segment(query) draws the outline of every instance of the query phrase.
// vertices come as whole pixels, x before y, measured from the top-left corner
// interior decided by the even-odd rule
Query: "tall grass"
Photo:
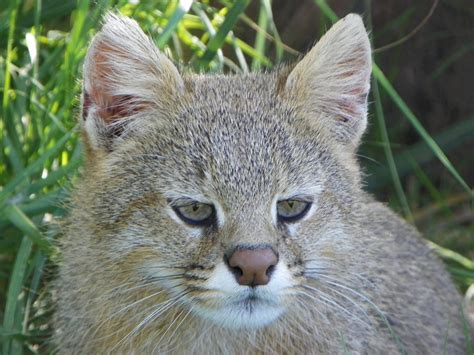
[[[40,352],[50,333],[50,316],[48,280],[58,252],[51,242],[59,233],[51,221],[66,214],[63,203],[81,164],[81,150],[76,129],[77,99],[80,90],[79,73],[89,39],[99,26],[101,15],[112,7],[136,19],[155,40],[158,47],[178,62],[184,62],[198,71],[229,72],[244,72],[268,68],[286,58],[294,58],[297,53],[282,42],[274,21],[270,0],[261,0],[257,20],[252,20],[245,12],[251,0],[220,0],[214,7],[207,1],[135,1],[41,0],[29,1],[11,0],[0,4],[0,92],[1,98],[0,151],[0,337],[2,354]],[[444,153],[474,135],[474,125],[471,117],[434,138],[430,135],[394,87],[381,68],[374,62],[373,113],[376,119],[376,140],[362,148],[363,155],[382,157],[379,167],[367,166],[370,172],[369,187],[393,191],[389,198],[393,207],[400,210],[415,224],[430,218],[452,218],[457,205],[469,203],[474,192]],[[388,100],[393,102],[419,135],[419,143],[396,154],[392,150],[391,138],[385,126],[384,107]],[[463,289],[474,283],[474,262],[450,249],[452,240],[442,240],[444,246],[436,245],[436,249],[447,262],[450,270]],[[453,177],[459,187],[455,195],[438,189],[423,170],[421,164],[435,157]],[[314,1],[331,23],[338,17],[324,0]],[[238,27],[252,28],[255,32],[255,42],[248,43],[238,36]],[[414,177],[416,188],[407,193],[401,181],[408,173]],[[430,196],[423,198],[423,209],[414,209],[422,199],[415,191],[426,189]],[[397,18],[393,23],[400,24],[403,19]],[[472,233],[471,225],[469,230],[460,233]]]

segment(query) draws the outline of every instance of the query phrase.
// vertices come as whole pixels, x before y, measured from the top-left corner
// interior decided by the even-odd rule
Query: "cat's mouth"
[[[210,320],[219,325],[228,328],[247,329],[251,328],[253,329],[263,327],[269,324],[279,318],[283,314],[285,309],[277,297],[249,288],[250,289],[230,297],[223,297],[217,302],[213,303],[212,307],[205,306],[201,305],[197,307],[193,307],[201,317]]]
[[[274,299],[268,297],[264,297],[255,290],[251,289],[239,299],[230,304],[234,307],[239,307],[245,312],[252,313],[256,311],[261,307],[278,306],[278,302]]]
[[[288,291],[293,284],[292,277],[284,262],[279,262],[273,272],[271,280],[268,284],[255,286],[256,287],[239,285],[234,276],[229,270],[228,266],[223,263],[217,264],[208,279],[200,285],[199,294],[194,293],[190,301],[190,307],[197,315],[222,327],[238,329],[254,329],[264,327],[277,320],[287,309],[291,295]]]

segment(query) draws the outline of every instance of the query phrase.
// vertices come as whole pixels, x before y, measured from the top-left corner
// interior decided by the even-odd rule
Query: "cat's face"
[[[299,306],[301,297],[312,297],[311,285],[319,274],[340,272],[350,244],[347,229],[341,221],[352,203],[351,195],[358,189],[358,176],[352,165],[353,148],[365,126],[365,99],[368,77],[358,85],[341,93],[342,99],[325,93],[324,82],[316,83],[321,87],[307,87],[305,75],[318,74],[310,57],[312,52],[288,74],[280,73],[226,77],[182,76],[161,64],[157,74],[173,80],[150,82],[143,78],[136,98],[121,86],[119,92],[97,98],[93,94],[114,85],[108,82],[94,90],[95,83],[86,77],[83,112],[90,158],[101,191],[97,191],[94,206],[100,219],[97,223],[101,228],[101,247],[117,265],[116,272],[125,274],[132,287],[148,289],[151,294],[165,294],[170,307],[184,307],[199,316],[229,328],[258,328],[266,325]],[[85,68],[104,80],[117,70],[104,69],[103,55],[92,52]],[[361,59],[357,57],[352,68],[342,71],[342,80],[350,81]],[[169,102],[159,101],[160,90],[163,97],[175,95]],[[92,51],[100,50],[100,36]],[[174,88],[163,88],[171,82],[175,83]],[[313,89],[324,93],[313,95]],[[350,55],[342,64],[350,63]],[[366,53],[355,47],[354,52]],[[100,58],[100,65],[93,65]]]

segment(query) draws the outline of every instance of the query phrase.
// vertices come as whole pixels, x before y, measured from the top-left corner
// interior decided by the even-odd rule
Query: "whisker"
[[[169,270],[178,269],[187,269],[187,267],[180,264],[172,265],[164,265],[159,264],[161,265],[155,265],[141,266],[134,269],[171,269]]]
[[[322,318],[327,320],[327,316],[321,312],[318,308],[312,307],[310,311],[308,308],[308,307],[307,303],[300,299],[301,298],[296,298],[299,303],[302,307],[303,308],[309,312],[314,311],[319,314]]]
[[[175,319],[167,328],[158,341],[157,344],[153,350],[153,354],[156,348],[156,347],[160,345],[165,336],[168,332],[181,316],[186,311],[182,310]],[[184,316],[177,325],[176,327],[169,337],[170,341],[167,343],[172,343],[172,340],[176,332],[181,325],[191,312],[191,310],[188,310]]]
[[[351,303],[361,311],[362,311],[369,321],[369,323],[371,319],[370,317],[367,313],[365,309],[352,298],[341,292],[333,288],[330,288],[331,291],[334,292],[347,300]],[[370,326],[370,323],[369,324]]]
[[[338,282],[330,281],[323,281],[326,283],[343,289],[348,291],[361,298],[376,310],[376,311],[384,322],[400,348],[403,348],[403,345],[397,334],[388,320],[386,314],[367,296],[362,293],[358,292],[351,288]],[[336,280],[333,278],[324,276],[328,279]]]
[[[127,310],[131,308],[135,307],[142,303],[148,299],[155,297],[173,288],[179,287],[181,285],[177,285],[170,288],[161,290],[152,294],[139,299],[127,305],[120,309],[121,310],[116,311],[105,319],[96,327],[94,332],[92,333],[92,337],[100,330],[102,326],[106,324],[109,321],[123,313]],[[119,329],[112,333],[108,334],[96,339],[97,340],[102,340],[110,337],[120,331]],[[146,310],[150,309],[169,301],[170,300],[166,300],[166,301],[156,304],[150,307],[146,308]],[[136,287],[137,289],[141,287]]]
[[[344,269],[339,269],[341,268],[331,266],[331,270],[338,273],[338,277],[336,278],[330,276],[326,273],[322,273],[314,275],[310,273],[306,275],[312,278],[319,279],[321,278],[330,279],[337,282],[343,281],[347,281],[349,283],[354,283],[354,280],[358,280],[362,282],[364,286],[374,285],[374,282],[359,274],[351,273]]]
[[[134,306],[145,301],[146,300],[159,295],[166,291],[167,290],[162,290],[158,292],[157,292],[142,298],[122,308],[113,314],[112,317],[116,316],[116,315],[121,313]]]
[[[94,338],[97,333],[101,328],[101,327],[127,309],[133,307],[151,297],[156,296],[164,291],[160,292],[156,293],[143,298],[136,301],[131,304],[124,307],[118,311],[109,316],[98,325],[93,332],[90,337],[91,338],[95,339],[97,341],[106,339],[112,336],[120,331],[120,329],[112,333],[102,336],[98,338]],[[156,304],[151,307],[148,308],[153,308],[157,306],[157,304]],[[161,304],[160,302],[158,305]]]
[[[347,315],[356,319],[368,327],[370,327],[371,326],[362,319],[355,314],[351,312],[332,299],[324,292],[313,287],[307,286],[308,285],[303,285],[302,287],[310,290],[317,293],[319,297],[321,297],[324,301],[328,302],[326,303],[328,306],[328,303],[343,312],[347,314]],[[314,300],[318,300],[313,296],[307,295],[310,297]]]
[[[125,342],[131,338],[135,336],[148,324],[161,315],[176,304],[181,301],[184,296],[190,292],[188,291],[183,291],[177,295],[173,298],[163,303],[165,305],[158,308],[151,313],[147,316],[131,331],[120,340],[111,350],[111,351],[117,348],[121,344]]]
[[[173,321],[170,323],[164,332],[161,336],[157,343],[157,344],[161,344],[161,342],[168,332],[178,320],[185,311],[183,310],[181,311],[180,311]]]
[[[175,329],[171,335],[170,334],[170,339],[172,339],[173,338],[177,331],[183,323],[187,317],[191,314],[192,310],[190,309],[189,309],[185,316],[183,318],[177,325]]]
[[[151,286],[162,286],[157,284],[157,280],[158,281],[162,280],[159,276],[158,278],[154,278],[147,280],[135,280],[121,284],[117,286],[105,291],[104,293],[90,299],[89,302],[91,303],[98,300],[108,300],[113,298],[119,295],[124,295],[133,291]],[[178,275],[172,275],[164,277],[162,279],[182,279]],[[137,286],[130,287],[126,287],[129,285],[135,285]],[[140,285],[136,285],[138,283]]]
[[[376,164],[380,166],[382,166],[382,164],[377,160],[371,157],[357,153],[356,156],[367,160]]]
[[[147,270],[145,271],[156,270],[164,270],[179,271],[183,272],[189,268],[182,266],[170,266],[152,265],[150,266],[141,266],[126,268],[120,268],[121,273],[122,272],[129,272]]]
[[[185,319],[190,315],[192,320],[195,317],[193,313],[192,314],[192,309],[189,309],[187,313],[181,321],[176,327],[172,334],[171,333],[170,339],[173,339],[181,325],[183,324]],[[169,349],[168,353],[174,353],[174,352],[178,346],[178,344],[171,349]],[[195,339],[186,339],[184,343],[185,344],[192,342],[195,342]],[[183,345],[183,343],[184,342],[180,342],[180,345]]]

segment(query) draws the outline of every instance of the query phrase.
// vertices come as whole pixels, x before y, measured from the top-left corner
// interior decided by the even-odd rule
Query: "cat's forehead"
[[[247,75],[242,77],[238,76],[207,76],[196,81],[193,92],[193,101],[187,105],[181,114],[187,122],[182,122],[188,128],[189,140],[201,142],[204,136],[208,141],[208,146],[212,148],[214,155],[224,155],[231,160],[260,156],[281,152],[283,144],[292,139],[291,132],[292,128],[290,122],[293,114],[275,94],[274,89],[275,80],[272,75],[263,76]]]
[[[263,75],[249,74],[237,76],[233,75],[215,75],[193,76],[189,91],[190,97],[183,106],[184,115],[192,119],[194,124],[200,124],[217,134],[221,129],[225,134],[231,129],[226,129],[227,126],[236,132],[251,136],[257,134],[271,133],[282,129],[283,126],[288,124],[292,116],[293,107],[280,98],[277,91],[278,77],[271,72]]]
[[[239,194],[248,198],[257,193],[262,193],[273,185],[278,172],[276,166],[282,154],[290,154],[281,150],[282,142],[291,139],[283,121],[276,116],[281,116],[275,102],[273,109],[266,101],[265,105],[256,94],[255,87],[259,86],[261,90],[269,90],[266,86],[253,80],[233,80],[233,78],[205,79],[206,83],[197,81],[192,102],[183,108],[177,123],[181,132],[181,146],[175,148],[193,158],[187,160],[188,168],[197,173],[201,171],[206,172],[199,176],[203,184],[212,184],[216,193],[226,194],[226,190],[238,190]],[[244,91],[245,83],[251,86]],[[288,161],[289,157],[283,159]]]
[[[249,75],[242,78],[217,76],[199,78],[194,85],[192,99],[182,106],[173,124],[173,140],[158,143],[160,147],[170,157],[164,161],[174,164],[167,169],[183,184],[188,184],[190,179],[194,180],[194,187],[212,189],[214,193],[224,196],[228,194],[245,198],[253,198],[257,195],[272,194],[286,181],[297,183],[297,179],[304,179],[303,169],[297,166],[304,165],[307,169],[311,162],[303,163],[307,159],[313,159],[316,155],[295,132],[294,122],[298,117],[274,93],[275,79],[269,75],[266,80]]]

